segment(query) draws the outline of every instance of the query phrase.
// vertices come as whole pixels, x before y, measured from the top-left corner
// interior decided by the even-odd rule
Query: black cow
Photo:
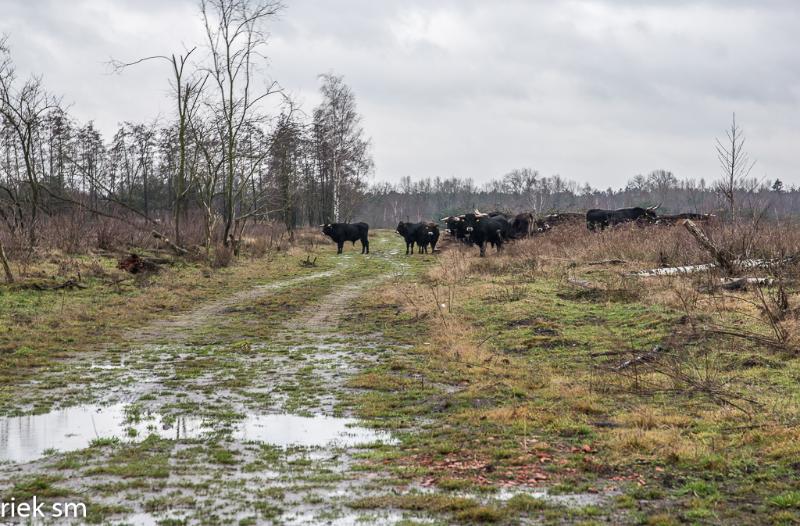
[[[357,223],[333,223],[321,225],[323,234],[331,238],[337,245],[337,254],[342,254],[343,246],[345,241],[351,241],[354,245],[356,240],[360,240],[362,245],[362,254],[369,254],[369,243],[368,238],[369,224],[362,222]]]
[[[429,222],[410,223],[401,221],[397,227],[396,232],[404,238],[406,245],[406,255],[413,254],[414,250],[414,244],[416,243],[418,247],[418,253],[427,253],[427,249],[430,244],[432,253],[438,241],[439,235],[439,231],[438,227],[435,223]]]
[[[432,222],[426,222],[425,225],[425,241],[422,246],[423,251],[427,254],[427,248],[430,244],[431,253],[433,253],[438,242],[440,232],[437,224]]]
[[[539,233],[547,231],[559,225],[573,223],[581,222],[585,221],[586,215],[581,213],[560,212],[549,214],[536,220],[534,227],[534,231]]]
[[[459,216],[449,216],[441,219],[441,221],[445,223],[445,229],[450,235],[463,242],[468,242],[466,231],[466,225],[464,219],[464,214]]]
[[[484,214],[491,218],[497,217],[501,217],[504,219],[508,220],[508,216],[505,212],[494,211]],[[477,209],[475,213],[480,213]]]
[[[485,244],[489,243],[496,247],[499,253],[502,249],[503,242],[511,237],[511,227],[509,223],[505,218],[500,216],[490,217],[486,214],[482,214],[476,211],[465,215],[466,232],[472,242],[479,245],[480,251],[480,257],[485,256]]]
[[[701,222],[708,222],[713,216],[713,214],[685,213],[678,213],[680,214],[668,215],[662,215],[658,216],[656,223],[660,225],[674,225],[683,220],[688,219]]]
[[[640,207],[626,208],[614,210],[594,209],[588,210],[586,214],[586,223],[589,230],[593,231],[599,226],[601,231],[607,227],[619,224],[636,221],[655,222],[657,218],[655,211],[660,205],[654,207],[644,208]]]
[[[532,213],[524,212],[525,213],[520,213],[515,216],[511,223],[511,236],[516,239],[532,236],[536,229],[536,224]]]

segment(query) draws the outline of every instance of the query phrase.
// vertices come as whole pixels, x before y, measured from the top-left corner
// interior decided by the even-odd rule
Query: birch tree
[[[322,222],[348,220],[354,211],[353,198],[357,195],[359,187],[365,183],[365,179],[374,166],[370,153],[370,143],[361,125],[361,117],[357,111],[354,93],[348,85],[344,83],[343,77],[332,74],[324,74],[319,76],[322,82],[320,90],[324,101],[313,112],[313,125],[321,182],[323,189]]]

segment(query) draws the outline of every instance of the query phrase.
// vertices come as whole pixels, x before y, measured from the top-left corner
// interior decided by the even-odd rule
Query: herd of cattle
[[[477,210],[470,213],[442,218],[446,230],[454,239],[469,245],[478,245],[481,256],[485,256],[486,244],[490,245],[501,251],[504,243],[542,233],[562,224],[585,222],[588,230],[595,231],[625,223],[672,225],[683,219],[707,221],[712,214],[683,213],[672,215],[656,215],[660,205],[648,208],[636,207],[613,210],[592,209],[584,213],[554,213],[538,219],[530,211],[511,216],[498,212],[482,213]],[[434,252],[440,233],[438,224],[434,222],[399,222],[396,232],[404,238],[406,245],[406,254],[413,254],[415,244],[419,253]],[[338,255],[342,253],[343,243],[361,241],[362,254],[369,253],[368,224],[362,223],[334,223],[321,225],[323,233],[336,242]]]

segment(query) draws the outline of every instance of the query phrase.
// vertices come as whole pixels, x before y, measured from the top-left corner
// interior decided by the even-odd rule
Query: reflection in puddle
[[[0,461],[26,462],[38,459],[48,451],[56,450],[60,452],[74,451],[88,447],[93,440],[115,438],[122,440],[140,440],[153,433],[163,438],[176,440],[199,437],[215,431],[214,422],[195,417],[164,418],[159,415],[150,415],[140,418],[130,419],[126,411],[127,403],[107,406],[86,405],[57,410],[44,414],[0,418]],[[355,419],[320,416],[305,417],[283,414],[268,415],[250,415],[232,425],[232,437],[237,440],[262,442],[282,447],[296,446],[307,447],[319,447],[354,446],[379,441],[388,442],[392,440],[390,434],[357,426]]]

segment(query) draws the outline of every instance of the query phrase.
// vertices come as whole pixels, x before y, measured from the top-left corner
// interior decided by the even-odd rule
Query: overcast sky
[[[484,182],[517,167],[530,167],[601,187],[623,185],[631,176],[663,167],[680,177],[715,179],[719,174],[714,151],[714,137],[722,136],[734,110],[746,133],[757,176],[800,185],[800,53],[800,3],[796,0],[706,0],[506,1],[436,0],[286,0],[286,10],[271,24],[268,73],[310,110],[317,103],[318,73],[333,71],[343,75],[354,90],[367,132],[372,138],[377,180],[397,181],[400,177],[457,176]],[[8,34],[19,70],[43,74],[46,85],[71,105],[71,113],[82,121],[93,120],[108,135],[120,121],[140,121],[170,116],[168,70],[164,64],[146,64],[119,75],[109,74],[108,58],[127,60],[153,54],[169,53],[204,42],[195,0],[0,0],[0,32]]]

